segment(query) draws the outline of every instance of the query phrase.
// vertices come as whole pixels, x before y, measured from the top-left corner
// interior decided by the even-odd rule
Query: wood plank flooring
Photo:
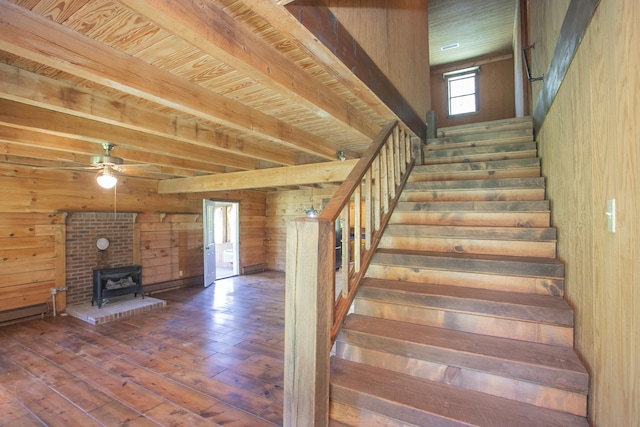
[[[153,295],[168,302],[165,309],[95,326],[71,317],[62,317],[33,320],[0,328],[0,426],[147,426],[160,425],[183,426],[197,425],[252,426],[282,426],[284,322],[284,273],[268,272],[259,274],[220,280],[209,288],[185,288]]]

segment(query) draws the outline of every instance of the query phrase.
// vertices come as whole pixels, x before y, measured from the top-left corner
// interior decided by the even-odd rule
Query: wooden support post
[[[285,306],[285,350],[283,420],[285,427],[307,426],[320,427],[328,427],[329,401],[329,378],[330,336],[333,319],[333,283],[335,279],[334,262],[335,234],[333,221],[314,218],[301,218],[287,223],[287,252]]]
[[[435,111],[428,111],[426,114],[426,139],[431,139],[436,138],[437,134],[437,116]]]
[[[373,207],[372,200],[372,178],[371,169],[368,169],[365,175],[365,183],[366,181],[365,193],[365,248],[368,252],[371,248],[372,220],[372,211]]]
[[[350,217],[349,208],[350,202],[348,202],[343,209],[342,214],[342,264],[341,287],[341,293],[344,299],[347,297],[349,290],[349,277],[351,269],[350,266],[351,255],[350,224]]]
[[[381,179],[381,201],[383,205],[383,213],[386,214],[389,210],[389,190],[388,163],[388,158],[387,154],[386,143],[380,151],[380,156],[381,173],[380,171]]]
[[[411,149],[412,153],[411,157],[415,160],[415,165],[422,165],[424,157],[423,148],[424,145],[422,140],[413,136],[411,139]]]
[[[55,259],[55,287],[58,288],[66,287],[66,212],[62,216],[63,219],[60,224],[54,225],[55,245],[54,253]],[[67,300],[66,296],[68,292],[59,292],[54,297],[56,300],[56,311],[62,312],[66,310]]]
[[[360,272],[361,252],[361,236],[362,232],[361,223],[361,209],[362,205],[361,188],[362,183],[356,187],[354,194],[354,236],[353,249],[354,271],[356,273]]]
[[[388,184],[389,196],[386,198],[395,198],[396,187],[395,172],[395,151],[393,137],[390,137],[387,143],[387,149],[388,159],[387,157],[388,165],[387,169],[388,179]],[[388,212],[388,207],[385,211],[385,213]]]
[[[374,161],[372,166],[372,170],[374,183],[374,205],[373,209],[374,215],[374,230],[376,231],[380,230],[381,224],[381,196],[382,192],[381,177],[381,168],[380,161],[381,157],[379,154]]]

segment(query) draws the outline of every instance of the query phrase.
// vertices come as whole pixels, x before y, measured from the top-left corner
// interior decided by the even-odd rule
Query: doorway
[[[204,264],[205,287],[211,285],[215,280],[239,275],[239,202],[203,200]]]

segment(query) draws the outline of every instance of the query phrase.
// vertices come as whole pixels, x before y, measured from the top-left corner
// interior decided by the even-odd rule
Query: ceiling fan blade
[[[141,168],[156,167],[156,165],[152,164],[145,164],[139,163],[141,164],[131,164],[113,165],[112,168],[117,171],[120,172],[125,172],[130,169]]]
[[[80,170],[78,169],[95,170],[100,169],[99,167],[91,166],[83,166],[79,165],[77,166],[32,166],[33,169],[48,170]]]

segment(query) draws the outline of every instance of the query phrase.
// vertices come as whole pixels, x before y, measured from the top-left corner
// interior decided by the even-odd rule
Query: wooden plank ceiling
[[[514,27],[518,0],[484,0],[480,1],[458,0],[429,0],[429,51],[430,63],[432,67],[455,63],[481,57],[512,53]],[[458,43],[458,47],[446,50],[440,49],[444,46],[452,45]]]
[[[23,166],[85,169],[91,156],[103,154],[102,142],[116,144],[111,154],[124,159],[126,174],[161,180],[320,163],[329,170],[338,150],[344,151],[348,158],[358,158],[385,123],[396,116],[337,60],[328,50],[323,51],[314,37],[277,2],[248,0],[188,1],[150,0],[0,0],[0,161]],[[303,174],[291,173],[289,181],[280,179],[278,185],[297,184]],[[252,172],[256,188],[269,185],[263,182]]]

